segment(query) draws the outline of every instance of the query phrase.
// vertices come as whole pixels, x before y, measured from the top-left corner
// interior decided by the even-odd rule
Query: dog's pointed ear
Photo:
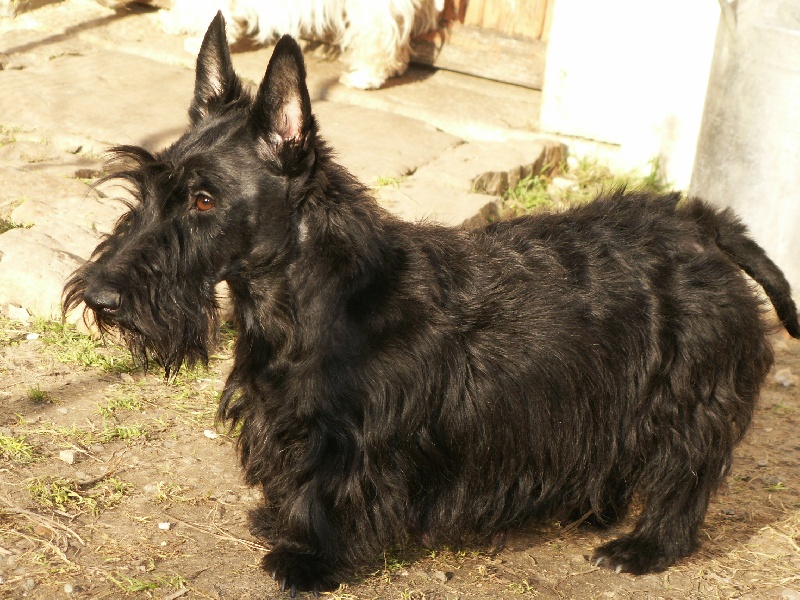
[[[226,36],[225,21],[220,10],[211,22],[204,37],[198,56],[196,66],[196,78],[193,98],[189,113],[192,124],[196,123],[210,114],[242,97],[243,89],[241,82],[234,71]]]
[[[261,139],[267,160],[275,161],[283,172],[289,174],[302,169],[313,143],[316,132],[315,120],[311,112],[310,98],[306,82],[306,73],[302,52],[296,41],[290,35],[284,35],[275,47],[264,78],[259,87],[253,111],[253,117],[257,132]]]

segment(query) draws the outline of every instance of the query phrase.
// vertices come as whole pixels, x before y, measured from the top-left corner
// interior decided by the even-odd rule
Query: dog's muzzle
[[[87,288],[83,295],[84,302],[94,311],[109,314],[113,314],[120,308],[122,299],[120,293],[116,290],[108,286],[92,285]]]

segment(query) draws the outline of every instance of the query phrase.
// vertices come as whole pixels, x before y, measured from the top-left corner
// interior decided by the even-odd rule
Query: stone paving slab
[[[194,73],[185,68],[113,51],[100,50],[84,56],[66,55],[23,70],[2,73],[3,92],[0,96],[0,121],[38,132],[42,137],[67,136],[84,141],[84,147],[91,151],[122,143],[142,145],[152,150],[166,146],[183,132],[188,123],[186,114],[194,84]],[[381,111],[321,101],[313,104],[324,134],[333,145],[344,164],[367,184],[378,177],[399,177],[414,171],[460,140],[421,121]],[[15,100],[35,88],[37,92],[24,104]]]
[[[194,85],[194,75],[186,69],[122,53],[103,50],[85,55],[64,55],[23,70],[1,72],[0,118],[4,122],[34,130],[45,136],[58,133],[79,136],[99,142],[104,145],[135,144],[154,149],[162,146],[179,135],[187,123],[187,111]]]
[[[379,178],[399,178],[410,174],[437,158],[440,154],[461,143],[460,139],[436,129],[421,121],[390,113],[361,107],[323,101],[313,102],[313,110],[317,118],[322,136],[331,143],[341,164],[345,166],[364,183],[372,184]]]
[[[448,150],[423,166],[414,175],[415,180],[433,183],[437,182],[455,189],[470,191],[478,191],[491,195],[502,195],[508,188],[516,185],[520,179],[540,172],[558,167],[562,161],[566,159],[566,150],[562,143],[552,141],[542,140],[534,142],[514,140],[503,142],[479,142],[467,143]]]
[[[60,301],[62,288],[69,275],[83,263],[83,259],[65,250],[59,241],[35,227],[30,229],[13,229],[0,235],[0,307],[11,305],[24,308],[32,315],[56,318],[60,315]]]
[[[377,192],[377,198],[380,205],[403,219],[416,222],[423,221],[448,224],[462,224],[470,226],[488,222],[499,215],[499,197],[456,190],[444,184],[422,185],[417,181],[405,183],[400,187],[382,187]]]

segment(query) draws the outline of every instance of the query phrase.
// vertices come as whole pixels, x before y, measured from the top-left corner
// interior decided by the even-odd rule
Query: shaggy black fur
[[[136,165],[122,173],[140,199],[65,288],[67,310],[85,301],[102,327],[119,327],[141,359],[150,353],[170,371],[184,362],[205,361],[216,312],[214,285],[226,280],[232,292],[238,324],[235,359],[219,408],[219,418],[242,426],[239,447],[247,481],[263,487],[265,506],[254,515],[256,530],[273,544],[262,565],[289,591],[330,589],[379,556],[381,549],[414,537],[429,545],[481,543],[535,519],[578,517],[591,510],[597,523],[610,524],[622,518],[636,493],[644,506],[633,531],[596,549],[595,562],[636,574],[662,570],[693,550],[710,497],[730,467],[733,450],[748,428],[761,385],[772,362],[760,298],[741,270],[763,286],[787,331],[798,338],[800,326],[787,281],[729,210],[717,211],[697,199],[679,203],[679,196],[618,192],[567,212],[518,218],[473,231],[401,222],[377,207],[367,190],[333,160],[311,114],[301,50],[288,36],[277,44],[260,89],[251,97],[233,71],[220,15],[208,30],[199,55],[190,130],[173,145],[157,155],[129,146],[117,151]]]

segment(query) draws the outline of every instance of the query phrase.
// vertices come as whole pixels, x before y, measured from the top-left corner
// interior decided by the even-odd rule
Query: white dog
[[[340,47],[348,68],[339,81],[350,87],[362,89],[377,89],[390,77],[405,73],[410,57],[410,40],[412,35],[436,29],[438,13],[443,9],[444,0],[174,0],[171,8],[164,13],[163,24],[167,32],[201,36],[217,10],[222,10],[228,25],[228,33],[231,43],[248,35],[258,43],[272,42],[284,34],[333,43]],[[186,49],[195,52],[199,47],[199,40],[189,39]]]

